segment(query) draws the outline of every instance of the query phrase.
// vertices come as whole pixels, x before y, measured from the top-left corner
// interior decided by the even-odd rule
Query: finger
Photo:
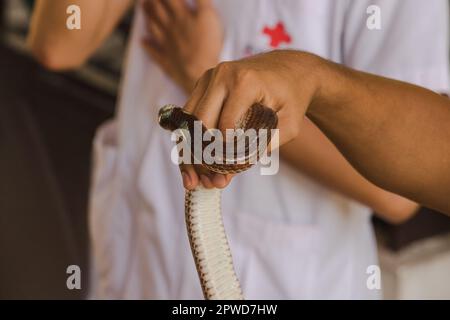
[[[183,164],[179,166],[183,181],[183,184],[186,189],[191,190],[195,189],[198,186],[199,182],[199,177],[196,171],[195,170],[193,165]]]
[[[232,175],[214,174],[212,175],[211,176],[211,180],[215,188],[223,189],[224,188],[228,186],[231,181],[232,177]]]
[[[153,40],[143,39],[142,42],[144,49],[147,53],[163,70],[167,70],[170,66],[169,62],[166,57],[168,57],[167,56],[159,45]]]
[[[203,96],[209,84],[209,83],[211,76],[212,70],[208,70],[208,71],[204,73],[202,77],[198,80],[189,98],[184,107],[184,111],[185,111],[192,114],[194,111],[197,105]]]
[[[262,101],[262,93],[251,85],[245,86],[239,86],[234,88],[230,90],[226,99],[224,102],[218,125],[218,127],[224,135],[226,133],[226,129],[235,129],[238,125],[238,124],[245,115],[251,106],[256,103]]]
[[[162,0],[146,0],[143,4],[144,11],[150,21],[152,21],[157,24],[160,28],[165,29],[170,26],[170,21],[169,14],[167,11],[166,7],[163,5]]]
[[[163,46],[165,42],[165,34],[159,25],[158,25],[153,21],[148,21],[146,22],[149,35],[148,37],[151,42],[159,47]]]
[[[201,184],[205,187],[205,188],[210,189],[214,188],[214,185],[211,180],[209,176],[205,174],[201,174],[200,177]]]
[[[218,123],[223,104],[227,94],[226,86],[224,82],[217,76],[218,68],[215,68],[210,74],[210,78],[203,95],[197,103],[194,108],[192,114],[202,121],[204,125],[208,128],[217,128]]]
[[[183,186],[188,190],[194,190],[200,182],[207,188],[218,188],[222,189],[228,186],[234,176],[230,174],[226,175],[212,173],[200,165],[195,166],[183,164],[179,166],[182,177],[183,182]]]

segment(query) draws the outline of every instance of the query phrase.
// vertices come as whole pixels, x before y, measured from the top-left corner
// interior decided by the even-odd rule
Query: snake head
[[[173,131],[177,128],[174,123],[173,118],[174,110],[179,107],[171,104],[168,105],[166,105],[159,110],[158,117],[158,122],[161,127],[167,130]]]
[[[181,108],[175,105],[170,104],[166,105],[159,110],[158,119],[159,124],[162,128],[170,131],[174,131],[178,129],[184,129],[189,130],[193,129],[194,122],[197,121],[197,118],[190,114],[186,112]]]

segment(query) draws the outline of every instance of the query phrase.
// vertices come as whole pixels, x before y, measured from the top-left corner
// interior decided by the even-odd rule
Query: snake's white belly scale
[[[201,281],[202,288],[206,299],[213,300],[239,300],[243,299],[242,291],[234,269],[232,257],[223,223],[221,209],[221,191],[217,189],[207,189],[200,186],[192,191],[186,191],[185,205],[186,221],[189,238],[195,262]]]

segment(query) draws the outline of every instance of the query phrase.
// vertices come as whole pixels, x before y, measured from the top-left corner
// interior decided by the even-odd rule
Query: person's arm
[[[387,191],[371,183],[355,170],[325,135],[306,117],[301,126],[300,131],[297,137],[288,143],[282,146],[280,152],[281,156],[285,160],[292,166],[324,186],[369,207],[381,218],[391,223],[397,224],[402,223],[410,218],[417,212],[418,204],[401,196]]]
[[[143,2],[146,15],[146,23],[150,38],[145,38],[143,44],[149,54],[160,66],[187,94],[191,93],[196,81],[204,71],[218,63],[222,44],[221,25],[218,16],[209,0],[205,1],[194,11],[178,2],[167,2],[164,7],[161,0]],[[309,120],[301,129],[301,134],[291,142],[283,147],[281,151],[282,156],[296,169],[307,174],[312,178],[325,186],[372,208],[383,218],[394,223],[400,223],[414,214],[417,208],[417,204],[400,196],[388,192],[374,185],[365,179],[352,168],[345,159],[333,145]],[[203,184],[218,187],[225,187],[222,183],[215,184],[206,177],[202,177]],[[181,165],[181,169],[189,175],[189,167]],[[190,188],[190,185],[185,183],[185,187]]]
[[[298,135],[306,114],[327,136],[352,165],[371,182],[385,189],[444,212],[450,213],[450,104],[449,100],[431,91],[409,84],[352,70],[325,60],[309,53],[287,50],[267,53],[238,61],[223,63],[207,72],[199,81],[185,107],[186,111],[192,113],[204,122],[207,127],[224,129],[232,128],[253,103],[261,102],[278,112],[281,144],[288,142]]]
[[[429,206],[450,213],[450,103],[448,99],[433,92],[413,85],[352,70],[330,63],[323,63],[324,67],[321,79],[321,95],[308,109],[307,114],[331,140],[359,172],[371,181],[383,188],[392,191]]]
[[[57,70],[71,69],[82,65],[99,46],[110,33],[124,14],[131,4],[132,0],[40,0],[36,0],[27,41],[29,47],[33,55],[45,66],[50,69]],[[81,10],[81,30],[69,30],[66,26],[66,20],[68,17],[66,10],[71,5],[78,5]]]

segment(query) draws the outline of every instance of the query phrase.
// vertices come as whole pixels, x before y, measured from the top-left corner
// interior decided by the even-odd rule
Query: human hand
[[[189,95],[193,89],[196,82],[204,72],[218,63],[223,42],[223,29],[218,15],[211,0],[197,0],[195,8],[190,8],[185,0],[144,0],[143,5],[147,19],[147,27],[150,37],[142,40],[144,47],[148,53],[171,78]]]
[[[297,136],[301,124],[308,107],[317,100],[320,92],[320,71],[324,61],[316,56],[307,53],[285,50],[262,54],[238,61],[222,63],[205,73],[196,86],[184,109],[202,121],[207,128],[219,128],[223,133],[227,129],[235,128],[237,123],[247,111],[249,107],[256,103],[260,103],[277,111],[280,145],[284,144]],[[206,174],[189,165],[185,165],[182,169],[184,186],[188,189],[194,189],[200,181],[207,188],[224,188],[230,181],[232,176],[217,174]]]

